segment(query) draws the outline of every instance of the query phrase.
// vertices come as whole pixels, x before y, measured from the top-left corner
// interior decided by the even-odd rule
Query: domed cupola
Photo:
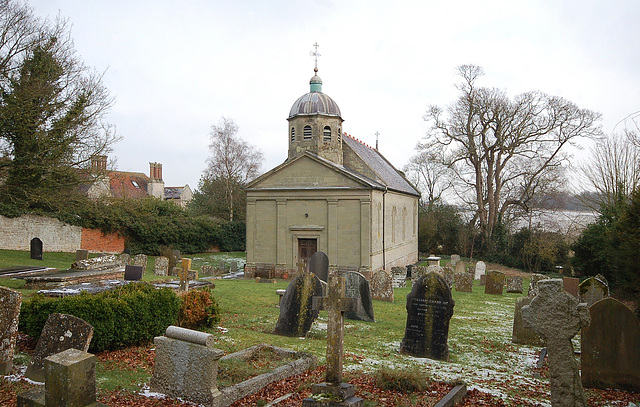
[[[319,68],[315,67],[313,76],[310,81],[310,91],[296,100],[291,108],[288,119],[289,125],[289,152],[288,156],[289,160],[306,151],[312,152],[324,158],[339,164],[343,163],[342,146],[342,119],[340,110],[336,102],[327,95],[322,92],[322,80],[317,74]]]

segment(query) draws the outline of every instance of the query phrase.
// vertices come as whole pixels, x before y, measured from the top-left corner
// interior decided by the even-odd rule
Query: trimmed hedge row
[[[156,289],[152,284],[140,282],[127,285],[115,290],[93,295],[85,293],[75,296],[60,298],[50,298],[37,294],[29,301],[22,304],[19,323],[19,330],[33,337],[38,338],[50,313],[60,313],[71,314],[84,320],[94,327],[94,334],[90,347],[92,352],[118,349],[151,341],[155,337],[163,334],[168,326],[176,323],[181,305],[181,299],[169,288]]]

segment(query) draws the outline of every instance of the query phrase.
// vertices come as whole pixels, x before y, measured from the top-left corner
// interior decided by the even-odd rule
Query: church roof
[[[327,95],[322,92],[322,80],[317,74],[317,66],[314,70],[315,74],[310,81],[310,91],[296,100],[293,105],[289,114],[289,118],[300,115],[310,115],[321,114],[341,117],[341,112],[336,102]]]
[[[376,150],[368,146],[356,139],[345,133],[342,141],[368,166],[379,179],[380,182],[388,188],[396,191],[419,196],[420,194],[406,179],[403,175]]]

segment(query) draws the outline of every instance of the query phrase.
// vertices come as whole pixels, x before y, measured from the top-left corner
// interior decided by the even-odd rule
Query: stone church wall
[[[11,250],[30,250],[30,241],[36,237],[43,241],[43,251],[48,252],[73,252],[79,249],[85,249],[96,252],[121,253],[124,249],[124,238],[114,234],[105,235],[100,231],[93,230],[67,224],[56,219],[32,215],[26,215],[16,218],[9,218],[0,216],[0,248]]]

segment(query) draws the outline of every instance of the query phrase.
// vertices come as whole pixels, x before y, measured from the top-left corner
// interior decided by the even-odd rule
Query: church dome
[[[341,112],[336,102],[327,95],[322,92],[322,80],[317,74],[317,67],[315,70],[315,74],[310,81],[310,92],[302,96],[295,101],[289,113],[289,118],[300,115],[310,115],[321,114],[341,117]]]

